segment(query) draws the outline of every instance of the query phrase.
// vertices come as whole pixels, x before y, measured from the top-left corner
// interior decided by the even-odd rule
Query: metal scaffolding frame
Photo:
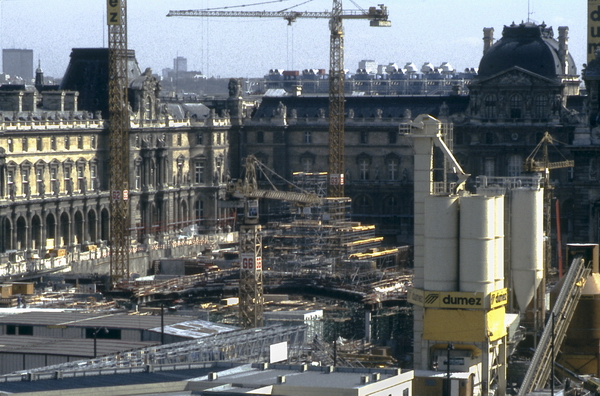
[[[305,336],[307,325],[287,326],[276,325],[266,327],[222,333],[194,340],[144,348],[85,361],[83,360],[26,370],[16,372],[19,374],[63,371],[83,371],[116,368],[128,368],[155,365],[223,361],[246,363],[253,363],[268,362],[270,349],[270,345],[288,341],[288,359],[297,361],[306,349]]]

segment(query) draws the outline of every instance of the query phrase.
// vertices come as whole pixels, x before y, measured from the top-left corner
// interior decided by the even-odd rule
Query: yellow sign
[[[587,61],[588,63],[595,59],[595,50],[600,47],[600,0],[588,0],[588,31],[587,54]]]
[[[426,309],[425,308],[422,339],[429,340],[452,342],[483,342],[487,339],[486,334],[485,311],[479,310],[464,310],[460,309],[456,310]]]
[[[472,310],[454,309],[450,310],[436,309],[425,309],[424,316],[424,322],[423,339],[436,341],[457,342],[475,342],[494,341],[506,336],[505,319],[505,310],[502,306],[501,308],[486,312],[481,310]]]
[[[508,289],[505,288],[494,291],[489,294],[489,303],[485,294],[480,292],[458,292],[436,291],[427,291],[415,288],[408,288],[407,301],[410,303],[428,308],[472,309],[494,309],[507,304],[508,300]]]
[[[486,331],[489,341],[495,341],[505,336],[506,335],[505,316],[505,307],[500,307],[500,308],[488,311],[486,314]]]
[[[107,0],[107,25],[117,25],[121,24],[121,0]]]
[[[494,309],[501,306],[506,305],[508,301],[508,290],[509,289],[505,288],[503,289],[497,290],[490,293],[490,300],[489,307],[490,309]]]
[[[429,291],[425,291],[414,288],[409,288],[407,296],[407,301],[411,303],[429,308],[452,308],[475,309],[484,309],[484,297],[483,293],[455,292]]]

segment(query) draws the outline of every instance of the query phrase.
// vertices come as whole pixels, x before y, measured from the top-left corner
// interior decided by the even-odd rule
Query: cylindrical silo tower
[[[495,274],[494,270],[496,261],[495,256],[495,218],[496,198],[482,195],[474,195],[470,196],[463,196],[460,201],[460,283],[460,292],[478,292],[489,293],[495,290]]]
[[[532,300],[543,276],[543,190],[531,188],[516,188],[511,191],[511,216],[510,229],[511,247],[510,260],[512,287],[520,311],[524,312]]]
[[[424,290],[458,291],[458,227],[459,211],[458,196],[439,196],[431,195],[425,198],[424,251]]]
[[[495,197],[494,227],[495,249],[494,253],[495,259],[494,275],[495,283],[494,289],[497,290],[504,288],[504,280],[505,276],[504,271],[504,251],[505,247],[504,234],[504,228],[505,224],[504,220],[505,196],[501,195]]]

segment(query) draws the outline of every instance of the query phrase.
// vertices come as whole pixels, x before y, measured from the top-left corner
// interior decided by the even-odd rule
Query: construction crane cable
[[[202,9],[201,11],[221,10],[225,9],[240,8],[253,6],[257,5],[261,5],[275,3],[279,3],[284,2],[290,0],[270,0],[272,1],[267,1],[263,2],[248,4],[230,6],[218,7]]]
[[[350,0],[354,5],[355,6],[359,9],[366,13],[366,10],[365,10],[353,0]]]
[[[304,4],[312,2],[314,0],[307,0],[303,2],[287,8],[283,9],[277,12],[284,12],[292,9]]]
[[[310,193],[310,191],[306,190],[290,181],[286,179],[275,171],[264,164],[257,159],[255,159],[255,164],[267,179],[273,188],[277,191],[277,189],[271,181],[266,171],[270,172],[272,175],[276,176],[285,183],[303,193]]]

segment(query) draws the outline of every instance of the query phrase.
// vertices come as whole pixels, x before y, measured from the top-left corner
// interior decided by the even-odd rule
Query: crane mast
[[[328,172],[329,176],[328,191],[328,197],[344,197],[344,113],[345,109],[344,102],[344,44],[343,19],[370,19],[370,26],[377,27],[388,27],[392,25],[388,18],[387,7],[380,3],[377,7],[371,7],[367,10],[343,10],[342,0],[333,0],[332,12],[310,12],[288,11],[271,12],[265,11],[230,11],[190,10],[170,11],[166,16],[205,17],[248,17],[271,18],[276,17],[285,19],[290,24],[300,18],[324,18],[329,19],[330,35],[329,103],[329,137]]]
[[[344,136],[345,132],[344,101],[344,36],[342,20],[342,4],[341,0],[334,0],[330,24],[330,61],[329,84],[329,167],[328,175],[329,179],[328,188],[328,197],[344,197]]]
[[[110,187],[110,271],[112,288],[120,281],[129,277],[129,240],[128,236],[129,222],[129,172],[128,168],[129,148],[129,129],[127,61],[128,62],[126,0],[107,0],[107,19],[109,39],[109,125]]]
[[[330,36],[329,105],[329,132],[328,197],[339,198],[344,196],[344,76],[344,44],[343,19],[370,19],[370,26],[379,27],[391,26],[388,17],[387,7],[382,4],[378,7],[370,7],[368,11],[364,10],[343,11],[342,0],[333,0],[332,12],[308,12],[286,11],[277,12],[237,11],[233,12],[204,10],[170,11],[166,16],[215,17],[258,17],[262,18],[277,17],[283,18],[290,24],[300,18],[329,18]],[[240,284],[239,288],[240,298],[240,325],[245,328],[262,326],[264,320],[263,311],[262,235],[258,219],[258,197],[289,200],[300,202],[313,203],[318,198],[303,194],[294,194],[277,191],[272,192],[259,190],[256,185],[255,168],[256,158],[248,157],[245,164],[246,174],[245,184],[239,186],[238,191],[246,200],[245,207],[244,223],[240,228],[239,238],[240,242]],[[341,205],[332,212],[338,213]]]

